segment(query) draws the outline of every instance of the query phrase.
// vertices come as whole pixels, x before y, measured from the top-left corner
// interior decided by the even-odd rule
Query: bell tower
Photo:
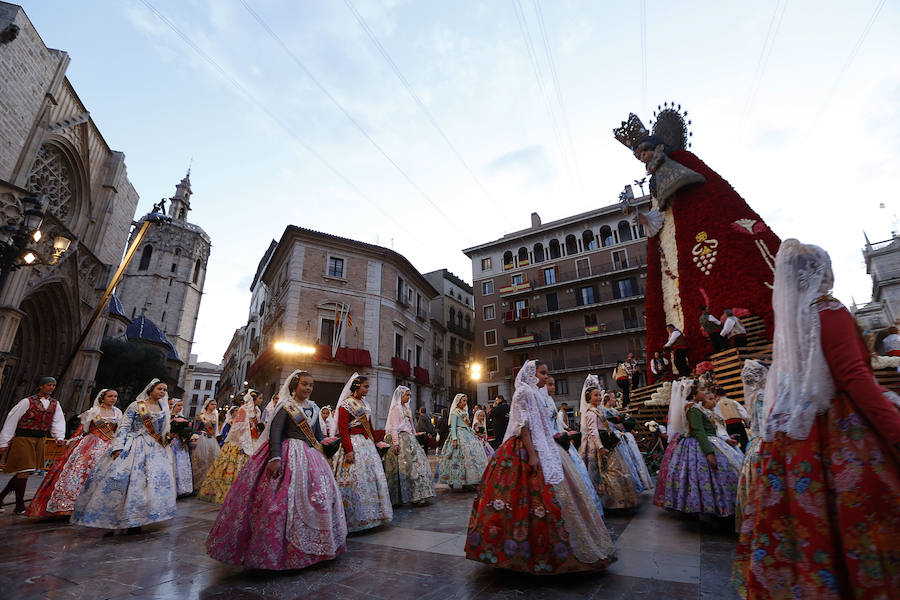
[[[190,198],[192,194],[190,179],[190,168],[180,183],[176,185],[176,191],[174,196],[170,198],[170,205],[168,215],[174,220],[183,221],[187,221],[187,215],[190,210]]]

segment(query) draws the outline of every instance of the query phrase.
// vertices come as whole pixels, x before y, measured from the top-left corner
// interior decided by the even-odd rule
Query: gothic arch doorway
[[[69,292],[62,282],[57,281],[41,286],[26,297],[18,308],[24,313],[7,364],[0,393],[0,415],[5,415],[18,400],[33,393],[39,378],[46,375],[57,376],[71,351],[77,334],[71,303],[68,299]]]

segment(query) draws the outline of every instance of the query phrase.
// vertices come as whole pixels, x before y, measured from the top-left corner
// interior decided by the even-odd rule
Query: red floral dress
[[[838,391],[828,411],[816,417],[807,440],[794,440],[779,432],[774,441],[761,443],[759,483],[747,507],[734,567],[733,583],[745,598],[786,599],[886,599],[900,596],[900,411],[885,398],[869,367],[868,353],[847,310],[842,307],[820,311],[823,349]]]
[[[486,563],[495,567],[538,574],[552,574],[603,569],[614,560],[611,539],[607,542],[610,548],[610,554],[590,565],[576,558],[574,535],[570,535],[570,530],[580,524],[572,521],[579,518],[577,514],[564,515],[556,492],[569,494],[565,501],[573,501],[580,511],[593,511],[595,520],[603,523],[588,496],[586,484],[579,480],[583,493],[560,490],[546,483],[541,468],[533,469],[528,463],[528,455],[520,437],[514,436],[504,442],[490,460],[475,498],[469,524],[465,551],[468,559]],[[598,537],[609,537],[604,528],[594,534]]]
[[[90,425],[88,433],[82,437],[80,433],[83,428],[78,429],[64,454],[53,463],[31,501],[26,514],[31,517],[63,516],[71,514],[76,500],[81,491],[88,476],[98,461],[111,447],[117,426],[117,419],[97,417]]]

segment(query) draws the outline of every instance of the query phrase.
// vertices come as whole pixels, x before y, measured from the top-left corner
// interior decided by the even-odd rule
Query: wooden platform
[[[745,347],[731,348],[711,355],[710,360],[713,364],[713,368],[717,385],[724,387],[728,397],[743,403],[744,393],[741,373],[745,361],[751,359],[760,361],[768,367],[772,363],[772,342],[765,338],[765,327],[762,318],[752,316],[741,319],[747,331],[749,341]],[[666,424],[669,406],[648,406],[644,403],[660,388],[661,383],[633,389],[629,407],[621,412],[631,415],[638,423],[634,434],[642,450],[646,450],[645,444],[652,443],[652,436],[644,427],[644,423],[651,420],[661,424]],[[894,369],[884,369],[874,371],[877,381],[886,388],[900,395],[900,372]]]

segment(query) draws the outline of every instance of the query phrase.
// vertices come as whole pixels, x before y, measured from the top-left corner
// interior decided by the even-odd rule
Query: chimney
[[[542,223],[541,222],[540,216],[536,212],[532,212],[534,213],[531,213],[531,227],[535,229],[540,227]]]

